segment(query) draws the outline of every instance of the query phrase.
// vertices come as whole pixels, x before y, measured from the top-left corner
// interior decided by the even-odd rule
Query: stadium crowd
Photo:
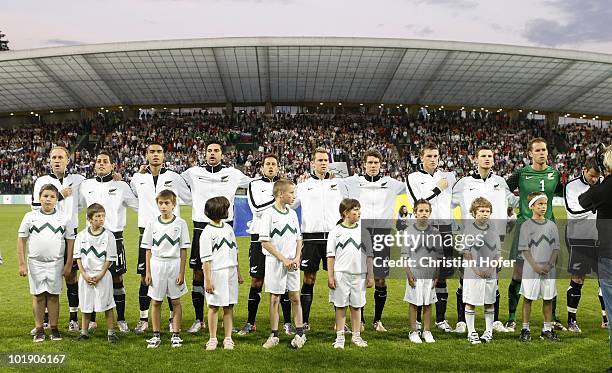
[[[583,124],[572,124],[550,129],[541,121],[520,122],[473,120],[463,118],[412,120],[405,116],[341,115],[283,115],[265,116],[255,113],[230,116],[206,113],[187,116],[156,116],[127,120],[100,117],[86,122],[69,121],[63,123],[35,124],[14,128],[0,128],[0,194],[30,194],[35,177],[46,173],[48,152],[54,144],[64,144],[73,149],[80,135],[86,135],[77,147],[74,158],[68,167],[70,173],[79,173],[91,178],[96,151],[104,147],[112,151],[117,163],[117,171],[129,178],[145,161],[145,148],[148,143],[155,141],[165,144],[167,167],[180,173],[194,164],[204,162],[202,149],[209,138],[219,138],[227,147],[225,164],[240,167],[247,175],[254,176],[258,173],[258,156],[264,153],[274,153],[280,157],[282,171],[289,177],[295,177],[309,170],[309,162],[313,148],[323,145],[329,150],[332,161],[347,163],[349,173],[359,172],[360,156],[364,149],[375,148],[386,158],[382,168],[386,174],[403,181],[407,174],[418,167],[418,150],[424,143],[432,141],[440,145],[441,153],[441,168],[456,171],[458,178],[474,169],[472,158],[477,147],[485,143],[496,149],[497,159],[496,170],[502,177],[509,177],[512,171],[529,163],[525,144],[528,138],[541,137],[551,140],[551,158],[554,166],[560,170],[563,183],[577,174],[586,157],[593,155],[595,146],[598,142],[612,143],[612,136],[608,128],[602,129]]]

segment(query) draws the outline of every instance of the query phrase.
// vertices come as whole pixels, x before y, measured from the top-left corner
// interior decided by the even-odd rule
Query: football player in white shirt
[[[33,306],[36,332],[32,341],[41,343],[45,338],[43,323],[45,304],[48,308],[51,333],[50,339],[55,341],[62,339],[58,329],[59,307],[59,294],[62,288],[61,276],[67,276],[71,273],[74,239],[74,228],[66,217],[59,216],[55,208],[58,202],[59,192],[55,185],[48,184],[41,187],[39,194],[41,206],[39,210],[26,213],[20,225],[18,233],[17,250],[19,266],[19,274],[24,277],[28,276],[31,293],[33,297]],[[64,255],[66,255],[66,262],[64,265]],[[28,259],[26,264],[26,254]]]
[[[262,216],[259,228],[259,238],[266,255],[266,263],[265,290],[270,293],[270,321],[272,333],[263,345],[267,350],[279,344],[278,329],[279,318],[278,309],[281,296],[288,291],[292,304],[296,333],[291,343],[293,347],[298,349],[303,347],[306,341],[306,336],[304,332],[300,299],[300,274],[299,269],[302,247],[302,237],[296,212],[287,207],[295,202],[295,186],[290,180],[282,179],[274,183],[273,192],[275,203],[273,208],[266,210]]]
[[[115,235],[118,260],[111,265],[110,270],[113,279],[114,297],[116,306],[118,330],[124,333],[130,332],[125,317],[125,302],[126,296],[123,281],[123,274],[127,272],[125,250],[123,244],[123,232],[126,222],[126,208],[129,207],[138,211],[138,201],[127,183],[116,179],[113,173],[115,165],[111,153],[105,150],[101,150],[96,157],[95,169],[96,177],[85,180],[80,185],[80,206],[87,207],[94,203],[100,203],[106,210],[105,227]]]
[[[67,148],[63,146],[54,146],[49,153],[49,162],[51,173],[39,176],[36,180],[34,184],[32,196],[32,210],[40,209],[39,192],[41,187],[47,184],[51,184],[57,187],[60,192],[58,203],[56,209],[61,216],[68,217],[71,223],[75,228],[75,236],[78,225],[79,197],[79,187],[85,177],[78,174],[71,174],[67,173],[67,168],[70,161],[70,154]],[[65,277],[66,291],[70,313],[68,328],[69,332],[77,332],[79,328],[77,313],[79,305],[79,296],[77,272],[78,268],[75,260],[72,264],[72,271],[69,275]]]
[[[393,225],[393,211],[397,197],[406,193],[406,184],[390,177],[382,175],[381,168],[383,157],[376,149],[371,149],[364,152],[362,157],[364,173],[360,175],[356,174],[340,181],[346,186],[348,197],[359,200],[361,207],[362,219],[361,223],[368,231],[372,238],[390,235]],[[386,245],[383,249],[374,252],[374,275],[375,281],[373,330],[380,332],[387,332],[382,322],[382,316],[387,297],[387,287],[386,280],[390,270],[387,264],[390,258],[390,247]],[[364,321],[363,309],[361,315],[363,323]]]
[[[361,215],[359,202],[355,199],[345,199],[340,203],[339,211],[342,218],[330,233],[327,241],[328,287],[330,288],[329,299],[336,309],[335,315],[336,323],[336,339],[332,346],[337,349],[343,349],[345,342],[345,330],[346,308],[350,306],[352,330],[352,343],[359,347],[368,347],[367,342],[360,337],[361,325],[361,312],[366,302],[366,287],[370,288],[374,285],[373,262],[373,254],[371,242],[362,239],[362,229],[358,224]],[[365,235],[369,241],[369,235]]]
[[[265,255],[262,251],[261,243],[257,234],[259,221],[264,211],[272,207],[275,201],[272,192],[274,182],[279,181],[279,164],[277,156],[273,154],[265,154],[263,158],[261,169],[262,178],[251,181],[247,189],[248,203],[252,214],[252,218],[249,233],[251,233],[250,239],[249,256],[249,263],[251,282],[248,298],[248,316],[247,321],[243,327],[238,331],[239,335],[243,336],[256,331],[256,326],[255,322],[259,304],[261,299],[261,294],[265,273]],[[281,306],[283,314],[284,324],[284,330],[287,335],[295,334],[295,330],[291,322],[291,303],[287,293],[281,297]]]
[[[456,180],[455,173],[443,171],[438,168],[439,162],[439,150],[436,144],[430,143],[424,145],[420,150],[420,158],[421,164],[419,170],[408,175],[407,181],[408,195],[413,206],[416,200],[425,199],[431,203],[431,224],[438,229],[443,238],[445,259],[452,257],[454,249],[452,245],[452,233],[451,229],[452,217],[451,201],[452,197],[452,189]],[[448,332],[454,331],[446,319],[446,313],[448,297],[448,290],[446,279],[452,275],[455,269],[445,267],[440,270],[439,277],[436,284],[437,301],[436,306],[436,326],[441,330]],[[418,317],[420,322],[420,311]]]
[[[139,291],[140,320],[134,330],[136,334],[143,334],[148,329],[148,315],[150,300],[148,293],[148,287],[144,281],[146,273],[146,249],[141,247],[144,230],[149,221],[157,218],[159,212],[156,200],[157,194],[163,190],[172,190],[185,204],[191,204],[191,192],[184,179],[177,173],[164,167],[164,149],[162,145],[157,143],[152,143],[148,145],[146,153],[147,165],[141,167],[140,172],[134,174],[130,182],[131,188],[138,199],[139,209],[138,215],[139,241],[137,273],[141,275]],[[168,303],[170,310],[170,331],[172,331],[172,302],[168,298]],[[177,202],[174,212],[175,216],[180,217],[180,207]]]
[[[149,286],[148,295],[152,301],[151,317],[153,328],[153,337],[147,341],[147,348],[156,348],[161,344],[160,333],[161,323],[160,312],[163,299],[167,297],[172,301],[174,313],[171,343],[171,347],[180,347],[183,341],[180,337],[180,332],[182,317],[182,308],[180,298],[188,292],[185,282],[185,273],[187,250],[191,246],[188,227],[185,221],[173,213],[177,203],[177,196],[173,191],[166,189],[158,193],[156,200],[160,214],[157,219],[150,220],[143,234],[142,246],[147,248],[146,259],[146,272],[145,281]]]
[[[597,271],[598,250],[597,246],[598,232],[596,225],[597,214],[592,211],[583,209],[578,200],[579,196],[600,183],[602,178],[595,159],[591,158],[587,160],[580,176],[568,182],[564,189],[564,198],[567,215],[566,242],[569,253],[568,271],[572,276],[567,290],[568,330],[572,332],[581,333],[577,320],[577,313],[581,295],[581,290],[587,274]],[[602,327],[607,327],[607,316],[600,288],[599,294],[602,316]]]
[[[193,269],[192,292],[192,301],[195,313],[195,321],[187,332],[193,334],[205,327],[204,316],[204,302],[205,298],[204,281],[199,245],[199,238],[203,229],[211,220],[204,214],[206,201],[211,198],[221,196],[226,197],[230,203],[228,218],[225,223],[233,227],[234,201],[237,188],[246,188],[252,180],[236,168],[223,165],[223,148],[220,141],[212,139],[208,141],[206,148],[206,164],[191,167],[181,174],[191,189],[192,197],[192,203],[193,237],[189,265]]]
[[[82,325],[81,334],[74,340],[81,341],[89,340],[89,326],[91,315],[97,312],[105,312],[107,327],[107,338],[109,342],[115,343],[119,340],[114,331],[114,316],[113,311],[116,306],[113,297],[113,287],[112,276],[108,270],[113,262],[117,260],[115,237],[109,231],[104,228],[105,216],[104,206],[95,203],[87,208],[87,220],[90,226],[79,233],[75,241],[75,256],[80,271],[79,286],[80,307],[82,315]]]
[[[338,213],[338,207],[343,198],[345,188],[344,188],[341,180],[332,177],[332,173],[328,172],[329,166],[329,156],[325,148],[319,147],[314,149],[311,162],[312,171],[307,179],[296,186],[296,202],[291,206],[294,210],[301,205],[301,229],[304,240],[300,268],[304,272],[303,284],[301,290],[301,299],[304,327],[306,331],[310,330],[309,320],[310,310],[313,299],[315,281],[321,262],[323,270],[327,270],[326,249],[326,241],[329,233],[340,217]]]
[[[219,308],[223,307],[223,320],[224,334],[223,347],[227,350],[233,350],[235,346],[231,336],[233,324],[233,307],[238,301],[238,285],[244,282],[239,270],[238,259],[238,248],[233,228],[221,220],[228,218],[228,211],[230,204],[227,198],[221,196],[212,198],[207,201],[205,207],[205,214],[211,221],[204,229],[200,238],[200,251],[205,279],[206,299],[209,309],[208,315],[209,329],[209,340],[206,344],[206,351],[214,351],[218,345],[217,334],[218,314]]]

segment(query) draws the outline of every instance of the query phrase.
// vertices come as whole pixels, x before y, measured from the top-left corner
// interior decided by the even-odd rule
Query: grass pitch
[[[542,341],[537,337],[542,324],[541,301],[534,303],[531,325],[535,339],[529,344],[518,343],[518,333],[495,333],[493,344],[470,346],[463,335],[447,334],[433,330],[437,343],[416,345],[408,342],[408,306],[403,300],[405,279],[388,279],[388,297],[383,317],[388,333],[377,333],[371,330],[373,311],[373,289],[368,289],[365,317],[368,322],[363,336],[369,343],[368,349],[358,349],[347,342],[346,350],[336,351],[330,346],[335,337],[333,308],[327,302],[326,272],[321,272],[317,281],[311,315],[312,330],[308,335],[308,342],[302,350],[294,351],[289,346],[290,337],[281,335],[281,344],[270,352],[261,347],[269,333],[268,310],[269,297],[264,293],[257,319],[258,332],[245,337],[235,337],[236,347],[235,351],[204,351],[204,345],[209,336],[207,330],[197,335],[182,334],[185,341],[183,347],[171,350],[168,332],[162,332],[162,346],[153,350],[147,350],[145,340],[151,335],[139,336],[132,333],[122,335],[119,343],[112,345],[107,344],[103,314],[98,314],[99,327],[90,341],[83,343],[73,342],[67,330],[68,310],[65,294],[61,294],[60,327],[65,339],[54,343],[48,339],[39,344],[33,344],[28,331],[34,326],[27,278],[19,277],[15,249],[18,225],[29,206],[3,205],[0,209],[0,248],[5,262],[0,267],[0,369],[6,370],[7,353],[67,353],[67,363],[59,368],[77,371],[183,371],[187,370],[246,371],[302,371],[306,370],[355,371],[473,371],[552,371],[556,372],[603,371],[612,364],[608,355],[608,332],[600,328],[601,320],[596,281],[590,278],[584,286],[578,317],[583,333],[578,335],[560,332],[561,342],[553,344]],[[138,234],[136,214],[129,210],[128,223],[124,232],[129,272],[124,277],[127,294],[126,318],[132,329],[139,318],[138,296],[139,277],[135,272],[137,257],[136,247]],[[241,287],[239,302],[235,309],[235,325],[242,326],[247,316],[248,274],[248,237],[238,238],[241,271],[246,281]],[[559,294],[557,312],[562,321],[566,321],[566,290],[570,280],[560,279],[557,283]],[[449,300],[447,316],[452,325],[456,324],[455,291],[459,281],[449,280]],[[183,330],[187,329],[194,319],[190,295],[182,298],[184,307]],[[500,287],[502,298],[500,317],[504,321],[507,315],[507,280],[501,280]],[[477,310],[477,330],[484,330],[483,309]],[[167,305],[162,306],[162,326],[166,330]],[[190,224],[190,208],[183,207],[182,214]],[[187,272],[187,284],[191,284],[191,271]],[[557,210],[556,216],[564,216],[562,209]]]

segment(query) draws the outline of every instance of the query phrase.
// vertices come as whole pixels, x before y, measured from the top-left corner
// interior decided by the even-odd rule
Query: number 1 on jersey
[[[542,180],[544,179],[540,180],[541,190],[543,193],[545,190],[544,180]]]

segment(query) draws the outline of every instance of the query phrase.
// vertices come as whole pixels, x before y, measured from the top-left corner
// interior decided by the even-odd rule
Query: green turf
[[[311,317],[312,332],[308,333],[308,342],[302,350],[293,352],[288,345],[289,337],[281,335],[281,345],[269,352],[261,347],[269,332],[267,294],[263,297],[258,316],[258,332],[245,338],[235,337],[236,349],[231,352],[220,350],[213,352],[204,352],[204,345],[208,337],[207,331],[196,336],[183,334],[185,345],[178,349],[170,349],[168,333],[163,333],[160,349],[146,350],[145,337],[131,334],[121,336],[121,341],[114,346],[106,343],[104,327],[100,327],[91,341],[82,344],[71,341],[66,331],[64,341],[33,344],[29,332],[33,325],[33,320],[27,279],[18,276],[15,247],[17,229],[24,213],[30,209],[26,206],[0,206],[0,246],[4,259],[4,265],[0,266],[0,354],[10,352],[60,352],[68,354],[68,365],[63,367],[81,371],[141,371],[199,370],[247,371],[350,370],[437,371],[603,371],[610,366],[607,331],[600,329],[600,314],[596,281],[589,280],[584,287],[578,316],[583,334],[560,333],[561,343],[551,344],[535,338],[531,343],[522,344],[517,341],[518,334],[496,334],[493,344],[470,346],[463,336],[434,332],[437,343],[429,345],[411,345],[407,339],[407,305],[403,300],[405,279],[389,279],[389,293],[383,319],[389,333],[374,333],[369,325],[363,336],[369,343],[368,349],[357,349],[349,343],[344,351],[333,350],[331,346],[335,335],[332,329],[334,321],[333,309],[327,302],[328,293],[324,271],[317,282]],[[127,293],[127,320],[133,328],[138,318],[138,290],[139,276],[135,274],[137,231],[135,214],[130,211],[124,236],[127,250],[128,272],[125,277]],[[248,281],[240,289],[240,301],[235,310],[235,324],[242,325],[246,320]],[[248,238],[239,238],[241,273],[248,280]],[[557,281],[559,293],[558,315],[565,321],[565,293],[569,280],[563,279]],[[456,279],[449,282],[450,296],[447,315],[452,325],[456,322],[455,299]],[[183,329],[189,328],[194,318],[190,295],[183,297],[184,310]],[[542,326],[541,302],[536,302],[533,307],[532,330],[536,331]],[[502,294],[501,318],[505,319],[507,312],[507,279],[499,286]],[[61,328],[65,330],[68,316],[66,299],[64,293],[61,298]],[[365,319],[371,321],[373,312],[373,293],[369,288]],[[484,326],[482,309],[477,310],[477,326],[481,332]],[[183,216],[190,217],[190,208],[183,208]],[[103,316],[99,314],[99,325],[104,325]],[[166,319],[167,307],[163,305],[163,314]],[[188,285],[192,275],[188,272]]]

